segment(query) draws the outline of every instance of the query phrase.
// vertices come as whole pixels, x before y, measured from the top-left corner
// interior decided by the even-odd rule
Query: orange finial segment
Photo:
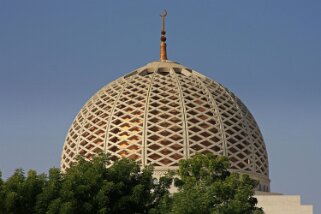
[[[161,35],[160,52],[160,60],[167,60],[166,41],[166,38],[165,33],[166,35],[165,26],[165,17],[167,16],[167,12],[165,9],[164,12],[160,15],[162,18],[162,26]]]

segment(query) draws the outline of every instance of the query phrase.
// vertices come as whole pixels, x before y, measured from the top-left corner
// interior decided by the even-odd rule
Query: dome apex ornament
[[[162,19],[162,23],[161,36],[160,53],[160,60],[162,61],[166,61],[167,59],[166,42],[166,38],[165,33],[166,35],[165,26],[165,17],[167,16],[167,12],[165,9],[161,15],[160,15]]]

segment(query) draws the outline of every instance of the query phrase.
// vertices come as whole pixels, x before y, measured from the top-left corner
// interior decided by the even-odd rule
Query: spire
[[[160,60],[162,61],[167,60],[166,42],[166,38],[165,33],[166,35],[165,26],[165,16],[167,16],[167,12],[165,9],[161,15],[160,15],[162,19],[162,23],[161,36],[160,41],[161,39],[160,48]]]

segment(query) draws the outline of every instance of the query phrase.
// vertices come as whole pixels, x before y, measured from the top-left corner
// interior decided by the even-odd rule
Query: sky
[[[168,58],[191,68],[221,83],[235,93],[247,106],[255,117],[264,137],[269,156],[271,187],[273,192],[301,195],[304,204],[313,204],[315,213],[321,214],[321,51],[321,0],[289,0],[271,1],[243,0],[173,1],[169,0],[113,1],[61,0],[49,1],[1,0],[0,5],[0,168],[4,179],[8,178],[16,168],[33,169],[44,173],[51,167],[59,167],[60,157],[66,133],[75,116],[88,99],[103,86],[133,70],[159,58],[159,44],[161,21],[159,14],[166,8],[168,12],[166,22]]]

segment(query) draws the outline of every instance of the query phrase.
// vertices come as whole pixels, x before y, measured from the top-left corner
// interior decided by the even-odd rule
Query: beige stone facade
[[[311,205],[302,205],[301,203],[301,199],[299,195],[286,195],[276,194],[270,193],[272,194],[266,194],[258,193],[254,196],[258,199],[258,203],[257,206],[263,208],[265,214],[313,214],[313,206]]]

